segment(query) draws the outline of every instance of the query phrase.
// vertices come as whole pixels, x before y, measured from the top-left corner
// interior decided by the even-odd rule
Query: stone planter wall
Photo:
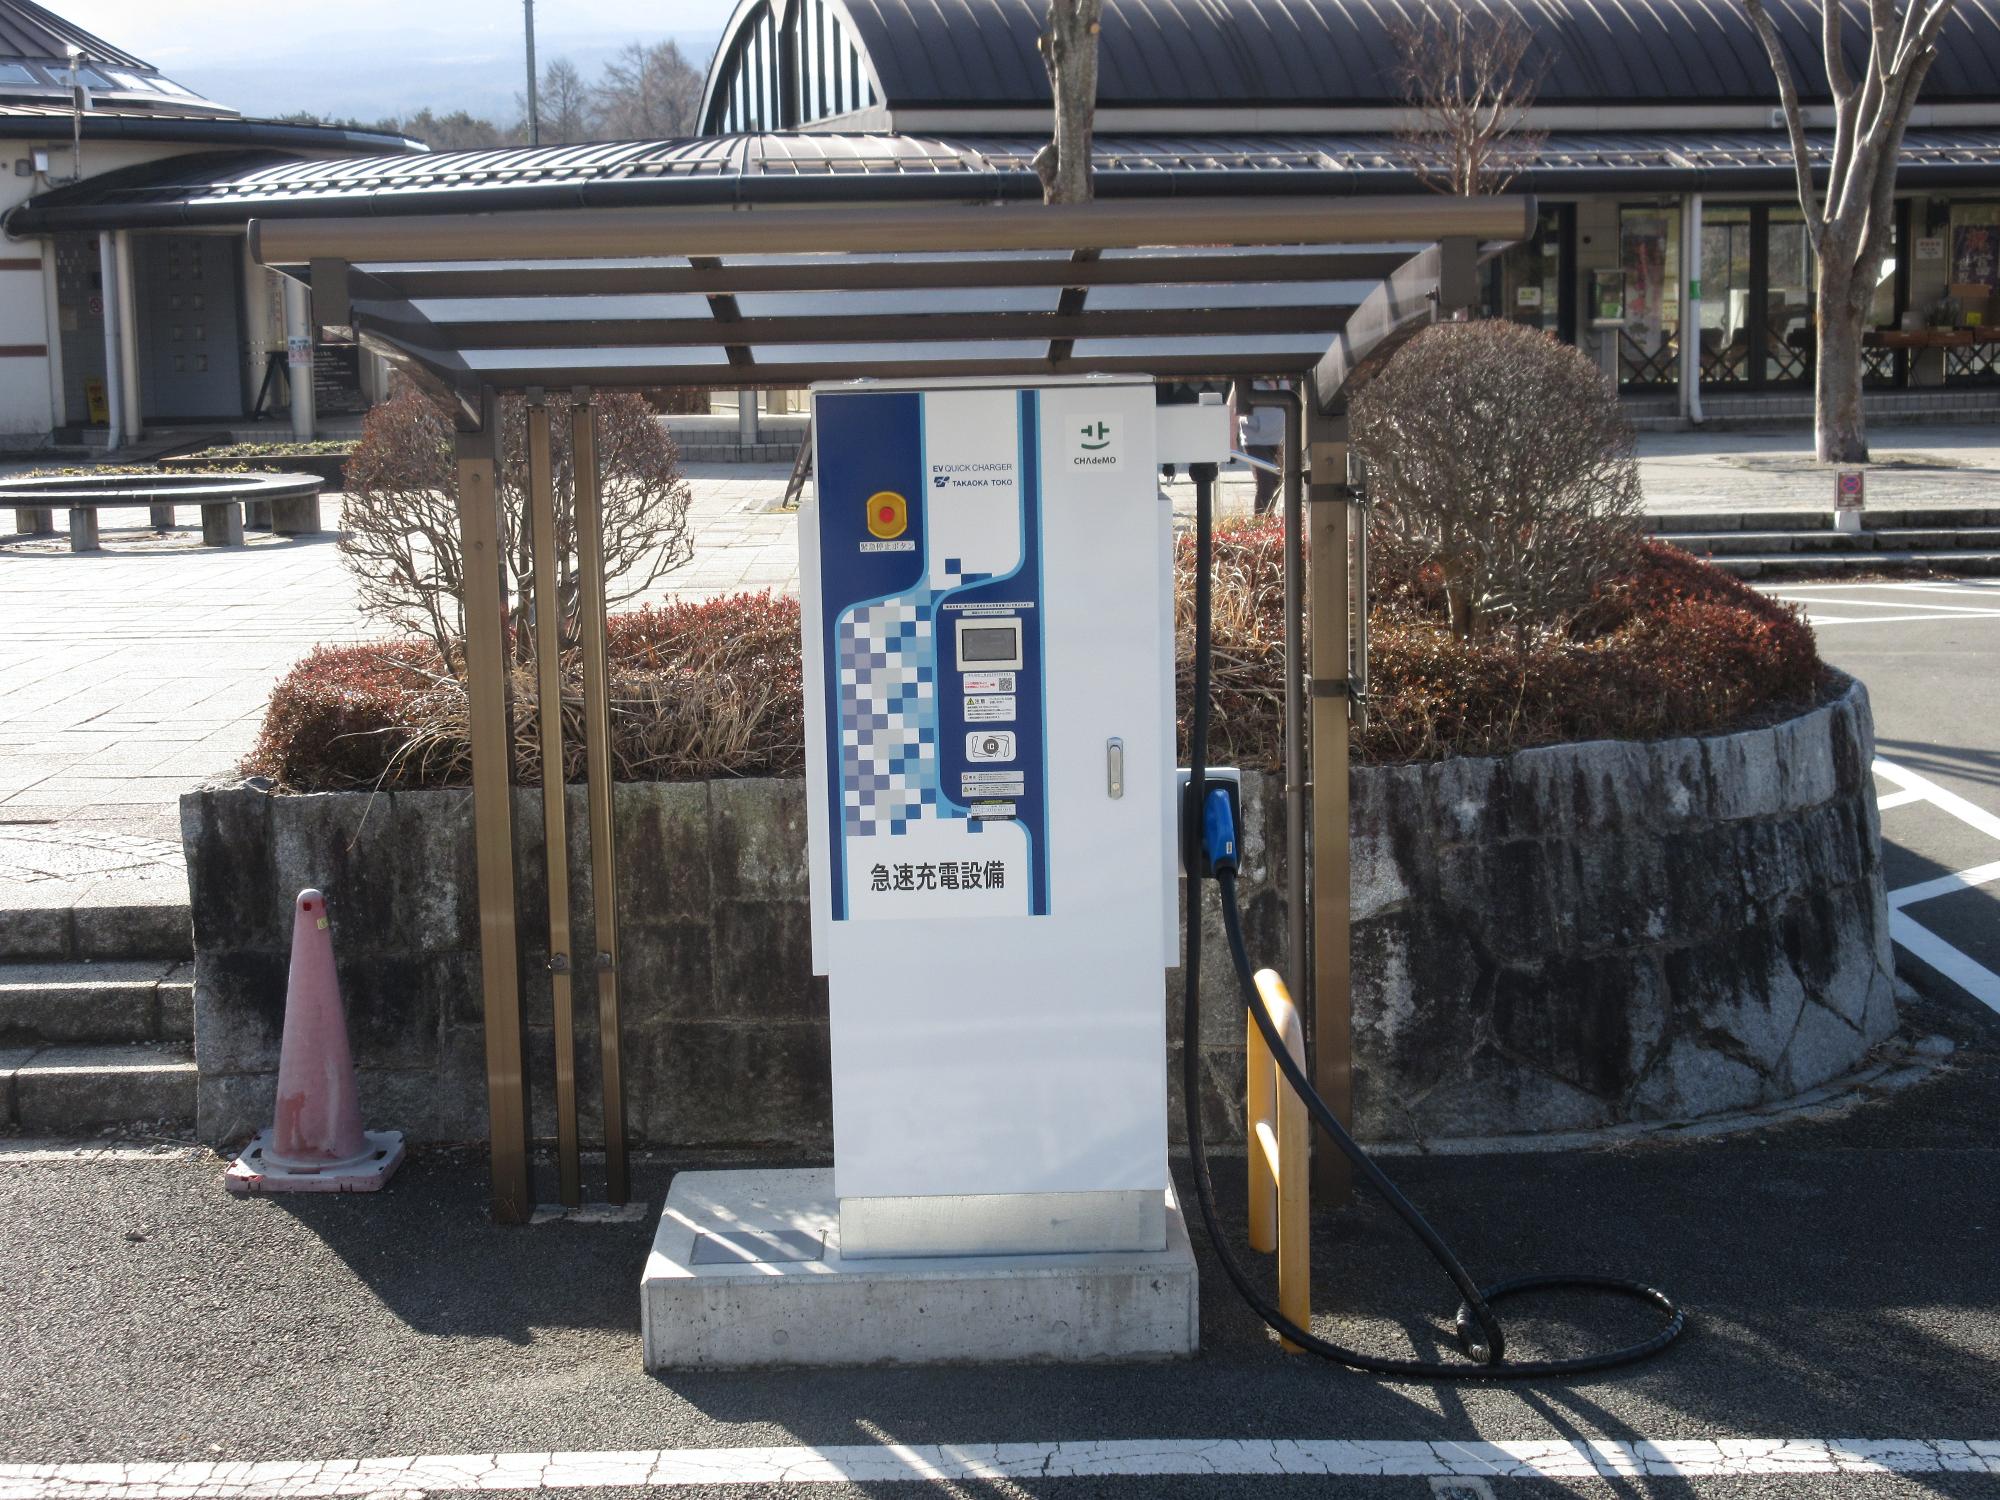
[[[1865,694],[1853,684],[1835,701],[1779,727],[1710,739],[1564,746],[1498,759],[1358,770],[1354,779],[1356,1123],[1364,1137],[1481,1135],[1693,1116],[1789,1096],[1845,1071],[1895,1026]],[[268,1123],[277,1063],[293,896],[307,884],[326,890],[367,1115],[422,1140],[480,1139],[487,1130],[470,801],[464,791],[283,797],[237,788],[188,794],[182,805],[197,946],[195,1004],[202,1137],[229,1143]],[[825,994],[810,974],[802,782],[751,780],[617,789],[627,1105],[635,1140],[661,1145],[829,1148]],[[538,794],[516,800],[522,942],[536,1130],[551,1133],[552,1047]],[[1219,1137],[1240,1134],[1243,1022],[1211,896],[1203,977],[1205,1109]],[[1249,940],[1259,961],[1283,968],[1282,807],[1272,778],[1246,776],[1243,891]],[[578,982],[580,1091],[589,1135],[596,1116],[595,984]],[[570,789],[577,952],[592,952],[590,873],[582,851],[583,791]],[[1181,983],[1172,973],[1163,1027],[1178,1118]]]

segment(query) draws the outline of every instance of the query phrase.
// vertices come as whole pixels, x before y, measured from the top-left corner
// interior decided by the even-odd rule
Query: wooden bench
[[[0,481],[0,507],[13,506],[17,531],[26,535],[51,535],[55,533],[54,511],[58,504],[67,508],[72,552],[100,551],[97,511],[106,508],[148,508],[155,527],[172,526],[174,505],[198,505],[202,513],[202,541],[207,546],[242,545],[247,506],[251,525],[264,525],[280,535],[313,535],[321,532],[320,496],[324,481],[316,475],[275,473],[143,475],[62,475]]]

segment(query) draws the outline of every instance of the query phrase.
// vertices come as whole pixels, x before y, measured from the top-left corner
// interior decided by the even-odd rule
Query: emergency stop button
[[[890,491],[881,491],[870,496],[867,502],[867,526],[872,535],[881,539],[899,538],[906,531],[908,522],[908,503],[901,494]]]

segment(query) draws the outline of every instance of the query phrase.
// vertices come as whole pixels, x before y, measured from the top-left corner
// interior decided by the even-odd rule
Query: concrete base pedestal
[[[641,1282],[644,1353],[648,1370],[769,1366],[1141,1360],[1192,1356],[1198,1349],[1197,1274],[1184,1220],[1171,1191],[1166,1200],[1167,1247],[1160,1252],[877,1259],[842,1259],[831,1169],[681,1173],[673,1181]]]

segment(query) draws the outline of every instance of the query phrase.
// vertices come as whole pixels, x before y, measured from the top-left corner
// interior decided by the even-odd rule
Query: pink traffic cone
[[[317,889],[306,889],[297,898],[273,1127],[255,1138],[225,1175],[228,1187],[237,1192],[300,1191],[369,1191],[379,1188],[397,1168],[405,1152],[400,1132],[367,1132],[362,1127],[355,1076],[334,963],[325,898]]]

